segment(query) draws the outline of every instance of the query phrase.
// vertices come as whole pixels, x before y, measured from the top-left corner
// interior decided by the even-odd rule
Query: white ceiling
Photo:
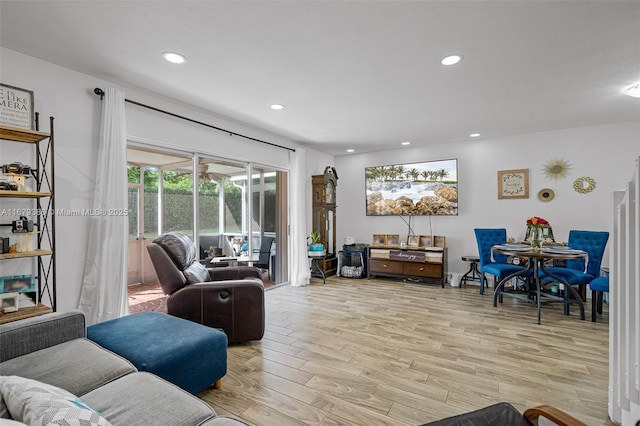
[[[640,99],[620,95],[623,88],[640,81],[640,1],[600,1],[142,1],[1,1],[0,6],[0,44],[5,47],[119,84],[149,91],[280,134],[330,155],[345,155],[347,147],[362,152],[400,147],[401,141],[411,141],[413,146],[468,140],[471,132],[481,133],[481,138],[640,120]],[[188,62],[179,66],[164,62],[160,53],[170,50],[185,54]],[[448,68],[440,64],[441,57],[460,52],[465,60]],[[272,102],[286,105],[282,112],[269,109]]]

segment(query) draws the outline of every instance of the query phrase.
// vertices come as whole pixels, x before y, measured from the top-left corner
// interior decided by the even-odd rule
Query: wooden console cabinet
[[[375,276],[382,276],[400,278],[409,278],[430,281],[437,281],[444,287],[446,272],[446,248],[436,248],[432,247],[424,248],[380,248],[370,247],[368,258],[368,278]]]

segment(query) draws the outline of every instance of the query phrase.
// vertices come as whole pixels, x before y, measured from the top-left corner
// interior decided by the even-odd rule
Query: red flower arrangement
[[[543,225],[548,225],[549,223],[548,221],[543,218],[534,216],[534,217],[529,218],[526,222],[528,226],[533,226],[540,227]]]
[[[534,216],[527,219],[527,238],[531,243],[532,249],[540,250],[541,246],[542,235],[541,231],[544,225],[548,225],[550,223],[545,219],[540,217]]]

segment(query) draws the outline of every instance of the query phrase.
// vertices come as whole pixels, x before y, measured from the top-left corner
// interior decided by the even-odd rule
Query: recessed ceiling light
[[[404,141],[406,142],[401,142],[401,145],[407,146],[405,145],[410,145],[410,142],[408,141]]]
[[[481,136],[480,135],[480,133],[473,133],[469,135],[469,136],[473,138]]]
[[[165,58],[164,59],[172,63],[179,64],[183,64],[186,60],[186,59],[183,55],[173,52],[165,52],[161,55]]]
[[[350,153],[354,152],[354,149],[347,149],[346,152]]]
[[[270,108],[274,110],[281,110],[285,108],[284,105],[278,104],[274,104],[270,105]]]
[[[452,65],[456,64],[462,60],[462,55],[451,55],[442,59],[441,62],[444,65]]]
[[[623,93],[626,95],[638,98],[640,98],[640,83],[637,83],[625,89]]]

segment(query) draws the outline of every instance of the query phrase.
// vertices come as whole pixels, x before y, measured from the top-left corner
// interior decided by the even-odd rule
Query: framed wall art
[[[34,93],[31,91],[0,83],[0,125],[2,125],[31,130],[35,130],[34,109]]]
[[[529,198],[529,169],[515,169],[513,170],[506,170],[498,171],[498,199],[516,199]]]

